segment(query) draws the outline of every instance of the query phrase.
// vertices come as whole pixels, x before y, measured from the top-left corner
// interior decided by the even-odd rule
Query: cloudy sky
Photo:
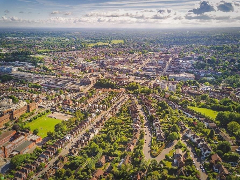
[[[72,27],[115,28],[165,28],[188,27],[240,27],[240,0],[233,1],[229,0],[155,0],[0,0],[0,27]]]

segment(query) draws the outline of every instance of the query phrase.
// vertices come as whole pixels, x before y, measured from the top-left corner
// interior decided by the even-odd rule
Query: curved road
[[[153,157],[150,155],[151,139],[151,134],[150,127],[145,117],[145,115],[142,109],[142,106],[138,103],[137,107],[140,115],[143,116],[144,122],[144,130],[145,134],[144,137],[145,141],[143,149],[143,153],[145,157],[147,160],[151,160],[154,159],[158,161],[158,162],[164,159],[165,159],[165,155],[169,153],[174,147],[177,143],[179,141],[175,140],[175,141],[171,143],[166,145],[166,146],[163,150],[157,157]]]

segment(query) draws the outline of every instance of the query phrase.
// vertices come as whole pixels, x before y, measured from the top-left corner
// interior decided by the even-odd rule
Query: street
[[[49,170],[49,166],[50,167],[58,160],[60,156],[64,156],[68,154],[69,150],[83,134],[88,130],[92,128],[95,123],[96,122],[100,120],[102,116],[106,115],[106,114],[110,115],[110,113],[109,113],[112,109],[113,108],[109,108],[107,111],[103,111],[93,122],[93,123],[86,128],[76,137],[66,145],[58,155],[54,157],[48,162],[46,167],[41,171],[31,178],[34,179],[39,179],[39,177]],[[122,101],[125,102],[128,98],[129,97],[124,95],[116,102],[110,107],[114,107],[115,104],[117,104]],[[106,117],[108,118],[112,117],[110,116]]]
[[[187,140],[183,138],[182,141],[187,147],[187,148],[190,152],[190,154],[195,163],[196,168],[197,168],[200,173],[200,179],[202,180],[206,180],[208,176],[207,175],[204,171],[203,173],[200,167],[201,163],[201,159],[196,155],[194,155],[195,150],[194,149],[194,148],[185,141]]]

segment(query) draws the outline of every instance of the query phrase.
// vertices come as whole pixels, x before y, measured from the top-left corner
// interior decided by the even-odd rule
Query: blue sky
[[[117,28],[161,28],[184,27],[240,27],[240,0],[236,1],[226,0],[148,0],[68,0],[0,0],[0,27],[93,27],[100,28],[104,27]]]

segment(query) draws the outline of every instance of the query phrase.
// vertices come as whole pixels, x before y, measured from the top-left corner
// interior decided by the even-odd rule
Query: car
[[[195,161],[193,159],[193,164],[195,164]]]
[[[198,172],[199,170],[199,168],[195,168],[197,169]]]
[[[205,169],[203,167],[202,172],[205,172]]]
[[[200,168],[203,169],[203,167],[204,166],[200,165]]]

